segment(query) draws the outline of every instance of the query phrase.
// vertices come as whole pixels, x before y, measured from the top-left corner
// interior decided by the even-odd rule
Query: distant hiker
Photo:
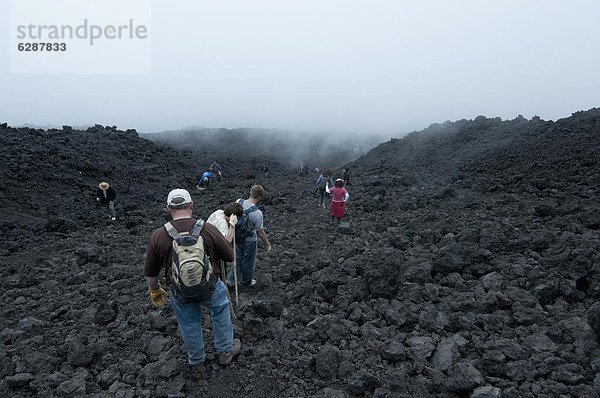
[[[210,166],[209,169],[213,174],[214,177],[216,181],[222,181],[222,171],[221,167],[218,163],[216,159]]]
[[[349,198],[349,195],[347,191],[344,187],[343,179],[337,179],[334,184],[334,188],[329,188],[326,190],[332,194],[332,198],[330,208],[330,217],[331,215],[330,223],[334,223],[336,220],[339,224],[345,215],[345,204]]]
[[[327,192],[327,187],[333,187],[334,183],[331,176],[326,176],[322,174],[316,179],[316,186],[315,190],[319,193],[319,207],[325,208],[325,196]]]
[[[200,178],[198,182],[197,187],[202,190],[207,189],[210,185],[210,184],[213,174],[209,169],[208,171],[204,172]]]
[[[310,168],[308,164],[309,163],[304,163],[304,164],[301,169],[301,173],[304,175],[308,175],[309,173]]]
[[[351,185],[349,172],[349,168],[348,167],[344,167],[346,168],[343,168],[343,174],[342,178],[345,186],[349,186]]]
[[[116,220],[116,215],[114,207],[114,202],[116,198],[116,193],[114,189],[106,182],[101,182],[98,187],[96,201],[102,206],[107,207],[109,216],[113,222]]]
[[[235,232],[235,226],[238,220],[243,214],[243,208],[239,203],[231,202],[226,206],[224,210],[218,209],[210,215],[206,222],[215,226],[221,233],[227,241],[232,242]]]
[[[264,174],[265,177],[268,177],[268,172],[269,170],[267,164],[263,164],[261,170]]]
[[[299,171],[298,176],[304,176],[309,174],[310,167],[309,166],[306,162],[302,164],[301,163]]]
[[[215,350],[218,355],[218,362],[222,365],[228,365],[241,348],[240,339],[234,339],[226,287],[221,279],[220,267],[216,266],[220,261],[233,261],[233,249],[215,226],[192,218],[193,203],[189,192],[184,189],[174,189],[168,194],[167,209],[171,217],[172,221],[154,230],[150,236],[144,266],[144,271],[152,304],[157,308],[169,302],[173,308],[188,354],[188,364],[192,367],[203,364],[206,358],[204,340],[201,324],[202,320],[201,306],[207,308],[211,316]],[[165,278],[170,287],[170,295],[159,284],[159,273],[164,266]]]
[[[263,242],[268,253],[272,248],[270,243],[263,228],[263,216],[262,211],[258,209],[257,204],[263,197],[265,193],[264,188],[259,185],[253,185],[250,191],[250,198],[246,199],[238,199],[236,202],[240,204],[244,210],[243,216],[244,220],[238,220],[236,227],[236,265],[235,270],[230,270],[227,282],[229,286],[234,286],[234,277],[233,272],[237,272],[237,279],[243,287],[249,287],[254,286],[257,282],[253,278],[255,267],[258,238]],[[240,240],[239,229],[245,229],[247,232]],[[245,226],[241,225],[240,221],[244,221],[248,224]]]

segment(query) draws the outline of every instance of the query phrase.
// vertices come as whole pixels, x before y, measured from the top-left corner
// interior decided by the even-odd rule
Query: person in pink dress
[[[331,215],[330,224],[335,222],[340,223],[343,218],[345,214],[345,204],[349,198],[349,195],[347,191],[344,187],[344,183],[343,180],[338,178],[335,182],[333,188],[327,187],[327,192],[332,194],[330,209],[330,217]]]

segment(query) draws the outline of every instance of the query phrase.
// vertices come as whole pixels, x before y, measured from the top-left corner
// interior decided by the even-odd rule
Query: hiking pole
[[[237,274],[237,270],[236,247],[237,249],[235,238],[235,225],[234,227],[234,233],[232,241],[233,243],[233,266],[234,284],[235,298],[236,304],[236,308],[239,308],[239,302],[238,285]]]
[[[232,318],[232,319],[236,319],[236,315],[233,307],[233,303],[231,301],[231,297],[229,291],[230,290],[226,288],[226,294],[228,298],[229,302],[229,308]],[[225,265],[225,261],[221,260],[221,272],[222,278],[225,274],[226,269]]]

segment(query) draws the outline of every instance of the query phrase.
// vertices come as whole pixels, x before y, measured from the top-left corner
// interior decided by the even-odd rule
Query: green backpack
[[[209,257],[206,254],[202,238],[200,234],[204,224],[204,220],[198,220],[190,232],[180,234],[169,221],[164,226],[168,233],[173,238],[172,249],[172,258],[171,277],[176,298],[181,304],[192,303],[198,303],[207,300],[213,294],[215,287],[215,283],[214,278],[211,278],[213,271]]]

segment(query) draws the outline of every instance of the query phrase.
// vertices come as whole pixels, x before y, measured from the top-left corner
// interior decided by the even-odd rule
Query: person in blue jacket
[[[198,182],[197,187],[202,190],[207,189],[210,185],[211,180],[213,176],[213,175],[212,171],[208,170],[209,171],[204,172],[200,178]]]

